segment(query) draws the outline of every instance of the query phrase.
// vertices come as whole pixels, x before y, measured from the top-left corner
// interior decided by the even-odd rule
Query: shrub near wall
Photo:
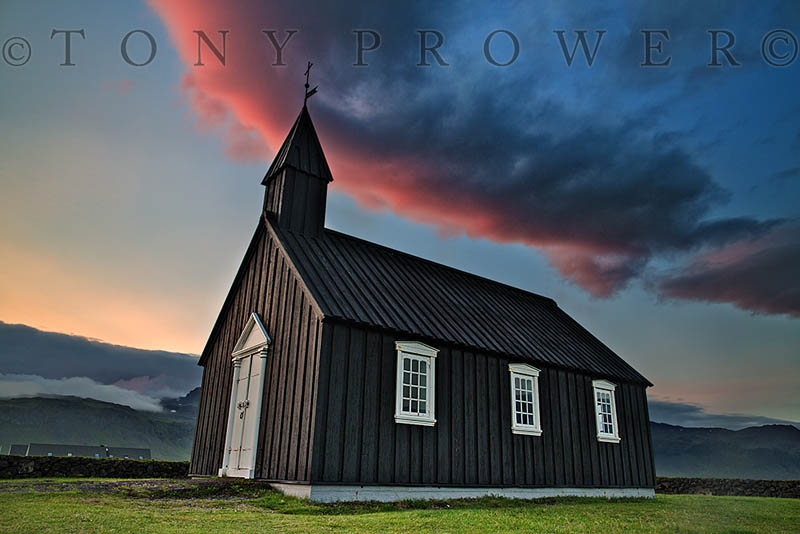
[[[149,460],[112,459],[75,457],[19,456],[0,455],[0,479],[56,477],[96,477],[119,478],[187,478],[189,462],[173,462]]]
[[[695,494],[729,496],[748,496],[771,497],[800,498],[800,480],[760,480],[738,479],[703,478],[657,477],[655,492],[663,494]]]

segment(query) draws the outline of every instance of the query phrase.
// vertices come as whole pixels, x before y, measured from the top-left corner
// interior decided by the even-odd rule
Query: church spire
[[[324,226],[327,186],[333,179],[310,115],[304,101],[302,109],[261,183],[266,186],[264,206],[264,210],[281,228],[297,233],[313,236],[319,236]],[[306,99],[316,91],[316,87],[310,94],[306,89]]]

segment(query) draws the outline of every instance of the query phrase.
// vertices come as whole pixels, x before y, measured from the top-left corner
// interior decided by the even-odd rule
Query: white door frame
[[[235,346],[232,355],[232,363],[234,367],[224,453],[222,465],[219,470],[219,476],[226,476],[248,478],[254,478],[263,395],[267,356],[271,339],[255,311],[250,317]],[[244,466],[240,464],[233,466],[229,465],[231,447],[237,413],[240,409],[248,411],[252,410],[252,415],[244,420],[244,424],[254,424],[251,447],[252,452],[250,465]],[[247,399],[248,404],[241,407],[237,406],[237,396],[243,358],[250,357],[254,360],[259,355],[258,362],[254,361],[250,362],[250,369],[257,365],[259,369],[256,399],[252,399],[252,406],[248,405],[251,399]]]

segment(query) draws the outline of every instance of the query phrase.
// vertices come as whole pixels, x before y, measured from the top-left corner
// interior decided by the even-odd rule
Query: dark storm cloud
[[[786,314],[793,317],[800,317],[800,284],[797,277],[800,272],[800,225],[795,223],[778,227],[775,231],[761,239],[749,244],[739,244],[728,251],[724,250],[696,261],[678,273],[663,277],[658,285],[659,292],[665,297],[712,302],[729,302],[740,308],[756,313],[773,314]]]
[[[710,218],[714,209],[726,203],[730,195],[680,143],[693,132],[653,130],[654,118],[670,113],[669,100],[660,95],[648,104],[649,111],[639,116],[620,117],[619,125],[601,117],[602,112],[573,112],[547,94],[549,85],[531,69],[528,75],[489,72],[469,62],[459,68],[468,82],[418,69],[402,67],[403,83],[397,84],[398,68],[372,68],[368,86],[388,104],[371,114],[368,120],[327,108],[320,109],[323,122],[337,125],[337,132],[366,159],[396,161],[396,166],[408,166],[407,176],[378,176],[373,179],[393,181],[397,189],[415,188],[442,220],[455,199],[474,213],[480,224],[462,223],[461,227],[470,235],[540,247],[564,276],[597,296],[609,296],[644,273],[652,257],[724,245],[737,240],[757,237],[778,222],[747,217]],[[709,20],[726,21],[737,15],[721,8],[688,17],[673,10],[645,9],[631,17],[642,22],[649,17],[680,28],[681,35],[672,42],[679,54],[702,51],[708,46],[705,26]],[[612,76],[627,68],[644,77],[635,59],[641,52],[641,36],[630,34],[625,42],[630,43],[597,76]],[[338,78],[335,94],[351,95],[360,87],[358,78]],[[669,71],[672,78],[691,78],[691,63]],[[543,40],[535,50],[546,50],[548,36],[539,33],[533,38]],[[394,192],[390,186],[383,195],[391,206]],[[381,53],[397,53],[397,39],[393,47]],[[332,49],[330,53],[345,55],[351,51]],[[610,45],[603,53],[616,54]]]
[[[594,125],[585,117],[574,117],[553,102],[543,102],[510,112],[494,95],[497,90],[515,93],[513,86],[485,88],[472,87],[473,106],[459,111],[457,119],[449,120],[453,105],[446,96],[427,99],[413,110],[382,118],[376,129],[389,133],[377,138],[363,131],[353,134],[353,142],[375,158],[403,158],[416,153],[412,174],[400,179],[403,188],[415,188],[444,213],[455,198],[475,211],[482,224],[478,230],[465,225],[467,233],[500,241],[521,242],[543,248],[560,272],[596,295],[608,296],[642,273],[653,256],[675,251],[689,251],[704,246],[716,246],[762,234],[776,223],[743,217],[708,220],[710,209],[727,201],[728,194],[694,158],[674,144],[649,139],[626,127]],[[385,145],[383,139],[391,139],[391,146]],[[358,130],[356,123],[347,130]]]
[[[698,406],[685,403],[649,400],[648,404],[651,421],[687,427],[703,427],[726,428],[732,430],[737,430],[748,427],[772,424],[788,424],[800,428],[800,423],[760,416],[754,416],[738,414],[716,414],[708,412]]]
[[[55,380],[72,377],[86,377],[98,383],[107,385],[116,384],[123,388],[154,396],[175,396],[182,395],[199,385],[202,370],[197,364],[197,358],[191,355],[138,349],[104,343],[77,336],[42,331],[23,325],[14,325],[0,322],[0,373],[8,375],[32,375]]]
[[[516,242],[539,248],[565,277],[597,296],[609,296],[645,273],[653,259],[708,249],[763,235],[780,221],[714,215],[731,195],[686,146],[702,146],[691,131],[663,127],[689,82],[706,87],[717,83],[713,76],[700,80],[692,70],[708,61],[708,27],[747,19],[740,10],[721,5],[698,10],[691,3],[650,6],[621,15],[620,10],[513,6],[513,28],[523,46],[519,61],[507,70],[490,66],[480,50],[494,23],[478,24],[490,13],[475,5],[456,16],[447,6],[419,3],[394,7],[342,4],[314,9],[315,17],[304,17],[305,10],[252,2],[218,4],[216,9],[181,9],[179,3],[152,0],[187,60],[195,55],[196,43],[185,29],[223,24],[240,37],[243,47],[270,55],[257,26],[267,19],[273,27],[303,27],[284,55],[291,69],[316,57],[315,75],[322,90],[311,108],[335,175],[336,184],[368,206],[387,208],[412,220],[433,224],[448,234],[464,233],[501,242]],[[257,125],[275,149],[294,117],[285,103],[297,101],[297,86],[287,84],[283,71],[275,78],[243,64],[227,66],[223,77],[195,70],[187,75],[198,113],[205,112],[197,101],[214,101],[244,124]],[[609,35],[592,70],[578,60],[575,68],[567,68],[552,29],[599,28],[608,26]],[[675,54],[675,64],[661,73],[639,68],[643,43],[639,28],[656,28],[662,24],[674,29],[668,53]],[[437,28],[447,37],[441,52],[451,67],[419,68],[418,28]],[[347,68],[357,60],[352,28],[376,28],[382,35],[381,48],[365,55],[369,68]],[[753,32],[742,32],[749,43]]]

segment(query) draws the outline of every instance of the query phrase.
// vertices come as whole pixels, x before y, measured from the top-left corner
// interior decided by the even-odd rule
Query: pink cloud
[[[719,244],[765,231],[760,222],[744,218],[704,225],[699,222],[711,204],[724,196],[707,173],[679,151],[653,152],[651,148],[630,149],[635,144],[620,131],[588,128],[570,132],[566,139],[530,130],[539,115],[525,118],[523,107],[503,119],[494,99],[478,93],[469,106],[455,110],[446,85],[432,87],[428,78],[415,83],[409,76],[422,76],[418,70],[382,77],[380,71],[337,71],[331,65],[349,65],[352,49],[335,49],[333,41],[341,32],[348,5],[320,6],[303,23],[287,6],[252,1],[199,3],[189,0],[149,0],[163,21],[187,69],[181,85],[203,128],[220,128],[229,157],[249,161],[268,160],[281,144],[299,110],[305,62],[307,58],[323,58],[315,69],[322,88],[311,109],[335,179],[333,186],[348,193],[367,209],[387,209],[415,221],[435,225],[443,235],[465,235],[541,248],[562,275],[594,295],[607,298],[640,275],[653,254],[691,249],[709,242]],[[262,29],[301,28],[283,52],[286,67],[271,67],[276,54]],[[204,67],[197,67],[197,30],[202,30],[221,48],[220,29],[229,30],[225,66],[203,45]],[[412,16],[401,11],[385,17]]]

